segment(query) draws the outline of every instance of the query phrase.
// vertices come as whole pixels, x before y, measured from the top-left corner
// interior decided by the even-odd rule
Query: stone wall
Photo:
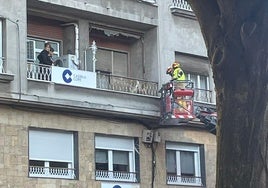
[[[151,187],[151,170],[152,158],[151,149],[141,142],[142,129],[146,129],[141,125],[136,123],[119,121],[116,120],[82,116],[79,117],[68,114],[61,114],[58,112],[38,111],[38,109],[14,108],[1,105],[0,110],[0,188],[75,188],[101,188],[101,183],[95,180],[94,143],[94,134],[97,133],[112,135],[120,135],[140,138],[140,188],[146,188]],[[28,133],[29,127],[47,128],[74,131],[78,131],[79,155],[79,180],[48,179],[42,178],[28,178]],[[156,147],[156,165],[155,188],[174,187],[178,186],[166,186],[165,147],[166,141],[171,141],[193,143],[204,144],[205,150],[207,184],[207,188],[211,188],[215,187],[216,141],[215,136],[205,131],[181,128],[172,128],[168,129],[159,129],[162,141]]]

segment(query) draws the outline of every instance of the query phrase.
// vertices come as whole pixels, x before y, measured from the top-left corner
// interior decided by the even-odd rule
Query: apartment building
[[[86,188],[121,188],[215,187],[216,143],[215,135],[206,130],[201,122],[175,126],[159,126],[160,110],[160,101],[159,88],[170,79],[165,73],[166,67],[176,60],[180,61],[189,79],[195,83],[195,109],[206,107],[215,108],[215,96],[211,68],[207,59],[205,47],[197,21],[186,1],[182,0],[105,0],[23,0],[19,1],[11,0],[1,4],[0,25],[0,142],[1,147],[0,164],[0,187],[21,188],[69,188],[73,187]],[[60,66],[47,66],[39,64],[37,57],[44,47],[45,42],[50,42],[54,50],[54,59],[60,60]]]

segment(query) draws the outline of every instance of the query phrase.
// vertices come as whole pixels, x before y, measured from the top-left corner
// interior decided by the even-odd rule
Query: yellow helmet
[[[180,67],[180,64],[176,61],[172,64],[172,68],[175,69]]]

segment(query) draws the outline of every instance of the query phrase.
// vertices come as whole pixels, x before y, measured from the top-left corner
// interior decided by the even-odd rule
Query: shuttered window
[[[97,62],[96,63],[96,70],[99,71],[110,73],[120,76],[128,76],[128,54],[127,52],[123,52],[111,50],[110,49],[98,48],[96,55]]]
[[[202,177],[202,173],[205,171],[200,167],[204,168],[202,163],[203,155],[203,147],[193,144],[167,142],[166,147],[166,160],[167,176],[167,180],[168,184],[189,185],[204,185],[205,183],[204,177]]]
[[[29,133],[29,158],[33,160],[52,161],[60,161],[73,162],[74,155],[73,150],[73,133],[65,132],[57,132],[38,130],[30,130]]]

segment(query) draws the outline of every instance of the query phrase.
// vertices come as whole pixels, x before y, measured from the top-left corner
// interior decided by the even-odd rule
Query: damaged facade
[[[165,74],[166,68],[176,60],[180,61],[188,79],[195,83],[195,109],[206,107],[215,108],[215,95],[211,69],[206,54],[205,46],[196,18],[185,1],[163,0],[159,1],[149,0],[119,0],[115,1],[83,0],[23,0],[19,1],[11,0],[2,4],[0,18],[0,133],[1,154],[0,159],[0,187],[42,187],[57,188],[64,187],[125,188],[204,187],[215,188],[216,142],[215,136],[205,129],[201,122],[187,126],[159,127],[160,109],[160,97],[159,90],[162,84],[168,82],[170,78]],[[61,66],[46,66],[39,64],[37,57],[44,47],[45,42],[50,42],[55,51],[53,58],[60,60]]]

